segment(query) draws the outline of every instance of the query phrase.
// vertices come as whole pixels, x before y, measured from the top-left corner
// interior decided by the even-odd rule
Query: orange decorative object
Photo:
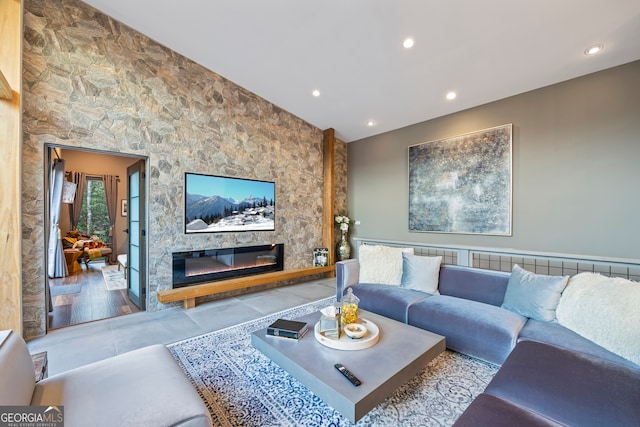
[[[77,260],[84,253],[77,249],[66,249],[62,252],[64,252],[69,274],[77,272],[82,271],[81,266]]]

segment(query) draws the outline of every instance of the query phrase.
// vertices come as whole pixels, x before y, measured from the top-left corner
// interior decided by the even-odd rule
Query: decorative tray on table
[[[361,318],[358,318],[357,323],[366,326],[367,330],[363,337],[355,339],[348,336],[341,326],[340,339],[325,337],[320,331],[319,321],[314,328],[314,336],[319,343],[328,347],[340,350],[359,350],[371,347],[378,342],[380,332],[378,326],[373,322],[369,320]]]

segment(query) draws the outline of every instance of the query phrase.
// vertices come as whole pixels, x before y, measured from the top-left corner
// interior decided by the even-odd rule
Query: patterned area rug
[[[251,345],[250,340],[251,332],[266,327],[277,318],[295,318],[318,310],[330,304],[334,297],[298,307],[225,329],[169,345],[169,348],[208,406],[215,426],[352,426],[351,422],[325,403]],[[446,351],[430,363],[412,380],[403,386],[359,421],[357,426],[451,426],[475,397],[481,393],[497,371],[498,367],[458,353]]]
[[[127,282],[124,277],[124,269],[118,270],[118,265],[109,265],[107,266],[103,266],[101,269],[107,290],[118,290],[127,288]]]

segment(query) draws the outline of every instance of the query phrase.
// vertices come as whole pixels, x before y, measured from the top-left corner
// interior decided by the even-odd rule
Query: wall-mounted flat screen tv
[[[253,231],[275,231],[275,183],[266,181],[189,173],[185,173],[185,233],[203,233]]]

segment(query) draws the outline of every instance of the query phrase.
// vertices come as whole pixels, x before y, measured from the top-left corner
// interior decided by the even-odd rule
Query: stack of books
[[[278,337],[293,339],[300,339],[305,335],[308,330],[308,325],[304,322],[295,321],[283,319],[277,319],[275,322],[268,326],[267,331],[267,335]]]

